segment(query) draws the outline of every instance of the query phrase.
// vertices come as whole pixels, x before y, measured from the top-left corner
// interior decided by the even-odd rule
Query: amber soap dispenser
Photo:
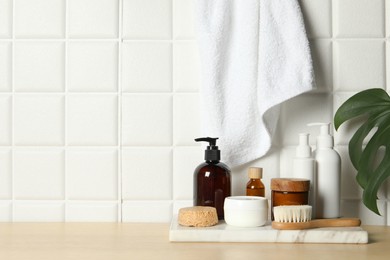
[[[220,161],[220,151],[216,145],[216,141],[218,138],[205,137],[195,139],[196,142],[208,142],[209,144],[205,151],[205,162],[201,164],[195,169],[194,176],[194,206],[208,206],[215,207],[218,215],[218,219],[224,219],[224,202],[225,198],[231,196],[231,183],[230,170],[228,166]]]

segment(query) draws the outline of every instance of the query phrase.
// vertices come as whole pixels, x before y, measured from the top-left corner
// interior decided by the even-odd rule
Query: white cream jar
[[[252,227],[263,226],[266,222],[268,218],[268,201],[265,197],[249,196],[232,196],[225,198],[224,204],[224,217],[225,221],[228,225],[240,227]]]

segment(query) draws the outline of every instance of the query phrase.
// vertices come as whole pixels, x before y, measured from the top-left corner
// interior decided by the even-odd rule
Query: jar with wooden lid
[[[310,186],[310,180],[306,179],[294,178],[272,178],[271,181],[271,216],[272,220],[274,219],[273,212],[273,207],[277,206],[294,205],[308,205],[309,192]]]

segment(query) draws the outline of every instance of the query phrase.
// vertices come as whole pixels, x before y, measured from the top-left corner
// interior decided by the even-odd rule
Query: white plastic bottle
[[[313,123],[308,126],[320,126],[320,133],[317,138],[316,149],[314,152],[314,157],[316,161],[316,211],[315,218],[335,218],[340,217],[340,197],[341,175],[341,159],[338,153],[333,149],[334,145],[334,141],[333,137],[330,133],[330,123]]]
[[[293,178],[302,178],[310,180],[309,203],[312,207],[312,212],[316,212],[316,201],[315,197],[316,193],[315,180],[315,161],[312,155],[311,147],[309,145],[309,133],[299,133],[299,144],[296,149],[296,156],[293,160]]]

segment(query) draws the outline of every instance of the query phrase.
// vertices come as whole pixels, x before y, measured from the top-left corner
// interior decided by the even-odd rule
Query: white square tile
[[[173,164],[173,199],[178,200],[193,200],[193,189],[194,173],[197,166],[204,162],[204,150],[199,146],[197,147],[177,147],[174,149]]]
[[[0,121],[2,125],[0,128],[0,145],[10,145],[12,141],[11,142],[12,136],[12,103],[11,99],[12,100],[11,96],[5,95],[0,95]]]
[[[118,36],[119,16],[119,0],[68,0],[68,33],[71,38],[115,38]]]
[[[112,92],[117,90],[118,80],[118,44],[115,42],[71,42],[68,46],[68,63],[67,67],[68,71],[68,77],[67,82],[69,91],[80,92],[107,92],[111,91]]]
[[[174,39],[195,39],[196,35],[195,28],[195,0],[174,0],[173,5],[173,33]]]
[[[13,221],[16,222],[64,222],[64,204],[61,202],[37,202],[15,202],[13,212]]]
[[[15,36],[18,38],[60,38],[64,37],[65,25],[65,0],[15,0]]]
[[[386,216],[387,206],[385,201],[378,201],[378,208],[382,216],[379,216],[368,209],[366,207],[360,200],[341,200],[341,213],[342,217],[358,217],[362,220],[362,225],[386,225]]]
[[[332,63],[333,58],[332,57],[332,44],[331,40],[311,40],[310,44],[312,55],[314,71],[317,90],[317,92],[327,92],[332,91],[333,87]]]
[[[332,15],[331,17],[332,9],[331,0],[300,0],[300,3],[303,15],[308,36],[312,38],[325,38],[323,37],[330,38],[332,35]]]
[[[7,149],[0,149],[0,199],[11,199],[12,197],[12,161],[11,150]],[[0,219],[1,221],[1,216]]]
[[[12,206],[11,202],[0,202],[0,222],[11,222],[12,220]]]
[[[0,92],[4,92],[11,91],[12,83],[12,76],[11,72],[12,68],[12,50],[11,43],[7,42],[0,42],[0,58],[1,56],[0,63]]]
[[[172,88],[172,46],[170,43],[160,42],[130,42],[123,44],[122,53],[122,89],[126,92],[169,92]]]
[[[333,122],[332,113],[332,99],[330,95],[326,94],[305,94],[283,103],[279,126],[282,130],[282,143],[285,145],[294,145],[298,144],[298,133],[310,133],[310,143],[315,145],[315,137],[319,134],[319,130],[316,128],[307,126],[308,123],[319,122],[323,122],[327,123]]]
[[[200,127],[199,102],[199,98],[198,94],[176,94],[174,97],[174,120],[173,118],[174,126],[173,130],[174,142],[175,145],[196,145],[194,138],[200,137]]]
[[[64,145],[64,97],[57,95],[15,95],[14,100],[14,144],[19,145]]]
[[[51,200],[64,198],[64,151],[61,149],[55,149],[33,148],[29,149],[19,149],[15,150],[13,156],[14,193],[15,199],[25,199],[29,200],[40,199],[46,199]]]
[[[122,222],[160,222],[167,223],[171,221],[172,215],[172,202],[168,201],[135,201],[129,202],[131,201],[127,201],[123,203],[122,216]]]
[[[334,0],[334,4],[335,34],[336,37],[383,37],[385,29],[385,5],[384,0]]]
[[[111,203],[105,202],[107,203],[95,202],[89,203],[81,202],[79,203],[71,202],[66,204],[66,222],[118,222],[118,207],[117,203]]]
[[[117,136],[118,114],[117,95],[94,95],[90,94],[88,95],[72,95],[67,97],[67,124],[66,129],[67,135],[66,139],[68,145],[116,145],[118,137]]]
[[[139,146],[143,145],[152,146],[168,146],[172,145],[172,97],[168,95],[122,95],[122,145],[128,145]]]
[[[169,148],[124,148],[122,151],[122,199],[141,200],[145,199],[150,200],[154,199],[157,200],[171,199],[172,195],[172,150]]]
[[[379,40],[344,40],[334,42],[334,69],[335,89],[341,91],[359,91],[368,88],[385,88],[385,46],[383,41]]]
[[[34,92],[38,91],[53,92],[63,91],[64,87],[64,43],[58,42],[17,42],[14,46],[14,89],[18,92]]]
[[[269,199],[271,198],[271,192],[269,188],[271,179],[279,177],[280,167],[280,157],[279,153],[274,148],[270,148],[272,149],[263,157],[240,166],[231,169],[232,191],[232,195],[246,195],[246,185],[249,180],[248,175],[248,171],[249,167],[259,167],[263,168],[263,176],[262,181],[265,186],[265,197]],[[222,160],[223,162],[223,155]]]
[[[12,4],[12,0],[1,0],[0,3],[0,38],[11,38],[12,36]]]
[[[200,84],[200,62],[198,50],[196,42],[183,42],[181,43],[175,43],[173,51],[173,69],[174,87],[175,91],[186,92],[194,92],[198,91]]]
[[[116,149],[71,149],[66,152],[66,190],[67,198],[73,200],[78,200],[82,199],[87,200],[113,200],[117,199],[118,191],[118,157]]]
[[[171,39],[172,31],[172,0],[123,0],[123,38],[140,39]]]

